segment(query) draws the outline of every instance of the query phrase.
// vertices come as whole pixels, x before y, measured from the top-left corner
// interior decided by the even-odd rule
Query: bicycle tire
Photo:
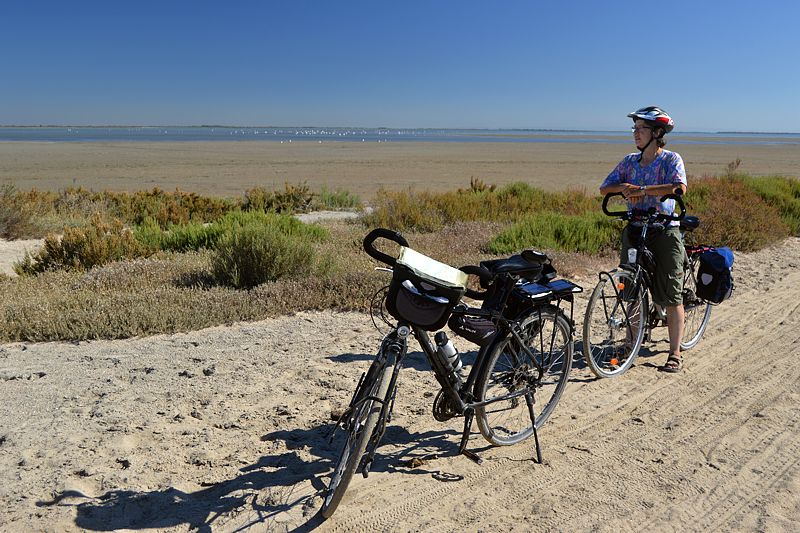
[[[338,461],[332,475],[320,512],[325,519],[332,516],[342,499],[354,474],[361,463],[362,458],[378,422],[383,403],[372,399],[367,399],[358,406],[350,418],[350,426]],[[394,368],[394,356],[388,352],[386,361],[382,368],[370,368],[359,390],[355,396],[354,402],[358,402],[359,398],[370,397],[376,397],[388,401],[388,390]]]
[[[586,309],[583,327],[583,354],[587,365],[598,378],[609,378],[618,376],[626,372],[635,362],[643,341],[649,305],[645,287],[641,283],[636,294],[629,298],[624,295],[622,287],[634,287],[634,274],[626,270],[618,269],[610,272],[610,278],[604,275],[595,287],[593,291]],[[631,323],[631,318],[636,316],[638,308],[639,323]]]
[[[503,446],[517,444],[533,435],[533,426],[539,429],[552,414],[565,388],[572,365],[573,347],[570,322],[554,308],[533,309],[521,321],[520,325],[526,334],[526,344],[535,357],[545,368],[545,372],[534,393],[530,398],[540,404],[543,397],[547,400],[532,426],[527,403],[528,395],[500,401],[476,408],[475,413],[480,431],[486,440],[495,445]],[[497,339],[490,345],[487,359],[476,381],[474,392],[477,401],[486,401],[492,398],[521,390],[519,379],[526,365],[531,365],[527,371],[538,374],[538,370],[530,362],[530,357],[519,346],[509,332]]]
[[[712,305],[696,296],[696,272],[698,260],[693,259],[689,259],[689,267],[685,273],[684,282],[684,326],[682,338],[680,346],[682,350],[689,350],[697,345],[702,337],[706,329],[709,322],[712,309]]]

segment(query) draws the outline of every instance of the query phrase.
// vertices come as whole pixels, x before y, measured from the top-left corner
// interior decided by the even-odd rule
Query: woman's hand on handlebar
[[[627,200],[634,198],[638,198],[646,196],[646,191],[640,187],[640,186],[628,183],[624,183],[622,188],[620,191],[621,195]]]

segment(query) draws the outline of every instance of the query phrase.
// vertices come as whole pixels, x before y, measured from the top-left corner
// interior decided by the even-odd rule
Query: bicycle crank
[[[437,395],[434,401],[432,410],[433,416],[438,422],[444,422],[451,419],[459,414],[458,409],[445,393],[444,389],[441,389]]]

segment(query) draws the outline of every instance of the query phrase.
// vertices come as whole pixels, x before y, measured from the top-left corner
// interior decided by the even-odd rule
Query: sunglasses
[[[634,126],[632,127],[631,128],[631,132],[635,133],[641,131],[643,131],[647,130],[652,131],[653,129],[649,127],[645,126]]]

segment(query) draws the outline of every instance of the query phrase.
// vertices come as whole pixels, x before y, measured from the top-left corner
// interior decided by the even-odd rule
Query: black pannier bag
[[[726,247],[708,249],[700,255],[700,264],[697,275],[697,281],[696,296],[711,303],[717,304],[729,298],[734,288],[732,269],[734,258],[732,251]]]
[[[468,276],[463,272],[426,256],[407,247],[402,247],[393,269],[393,275],[386,301],[387,310],[395,319],[404,321],[428,331],[435,331],[444,327],[454,307],[465,293]]]

